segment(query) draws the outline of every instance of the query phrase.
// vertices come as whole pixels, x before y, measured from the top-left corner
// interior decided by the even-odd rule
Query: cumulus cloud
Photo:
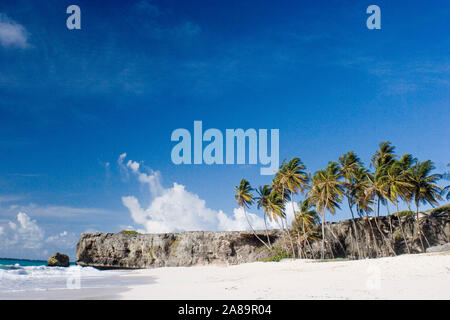
[[[10,19],[6,14],[0,13],[0,45],[4,47],[9,47],[26,48],[29,46],[28,39],[29,34],[23,26]]]
[[[8,221],[8,224],[6,226],[2,226],[2,240],[0,246],[5,247],[19,246],[22,249],[37,249],[42,247],[42,241],[44,237],[44,231],[37,225],[36,221],[31,219],[26,213],[19,212],[16,218],[16,222]]]
[[[141,205],[138,199],[134,196],[122,196],[122,202],[128,209],[134,222],[141,226],[140,232],[157,233],[188,231],[197,231],[201,230],[210,231],[218,231],[249,230],[250,228],[242,208],[234,208],[233,215],[228,215],[221,210],[215,210],[207,207],[206,202],[197,195],[189,191],[182,185],[175,182],[170,188],[164,188],[161,183],[160,178],[160,173],[150,169],[150,175],[141,171],[141,165],[135,161],[129,160],[127,163],[127,167],[132,173],[138,177],[138,181],[143,184],[148,184],[152,198],[150,205],[145,209]],[[254,229],[265,229],[264,220],[262,216],[247,211],[250,221]],[[288,216],[288,220],[292,220],[292,210],[288,208],[287,212]],[[268,228],[277,228],[280,226],[273,221]]]
[[[127,163],[127,167],[137,176],[140,183],[144,184],[148,184],[151,195],[155,197],[162,194],[163,190],[160,180],[161,176],[158,171],[154,171],[148,167],[142,166],[137,162],[130,160]],[[140,171],[140,167],[141,169],[149,171],[147,173]]]
[[[77,240],[75,234],[64,231],[56,235],[45,238],[45,232],[38,224],[36,220],[31,219],[25,212],[19,212],[14,221],[9,221],[3,222],[0,226],[0,256],[4,257],[21,258],[31,258],[40,259],[45,258],[48,252],[53,251],[67,250],[73,248]]]

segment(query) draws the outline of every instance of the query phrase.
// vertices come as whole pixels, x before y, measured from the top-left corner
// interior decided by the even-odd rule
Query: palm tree
[[[267,204],[267,210],[270,215],[268,216],[270,221],[274,221],[273,220],[277,221],[279,217],[281,219],[282,219],[286,217],[285,210],[285,203],[284,199],[281,195],[280,193],[275,190],[272,189],[269,196]]]
[[[403,171],[407,181],[408,180],[409,180],[410,173],[412,169],[412,166],[416,164],[417,162],[417,158],[415,158],[410,154],[404,154],[398,162],[399,165]],[[413,194],[411,188],[406,188],[403,197],[406,202],[408,206],[408,210],[411,211],[410,205],[412,200]]]
[[[411,169],[408,176],[408,181],[411,185],[410,190],[411,197],[413,198],[416,206],[416,218],[419,235],[423,234],[420,229],[419,216],[419,207],[420,203],[428,203],[434,206],[438,204],[438,200],[442,200],[441,196],[442,188],[435,184],[439,180],[443,177],[439,174],[431,174],[435,167],[432,161],[428,160],[423,162],[415,164]]]
[[[380,203],[386,205],[386,197],[385,199],[386,191],[382,179],[383,170],[377,170],[373,176],[370,172],[365,171],[363,179],[359,179],[361,184],[360,191],[360,197],[359,206],[363,207],[373,205],[373,215],[377,229],[382,238],[383,241],[386,242],[389,248],[395,256],[396,253],[393,247],[390,243],[386,241],[386,236],[380,227],[378,220],[380,207]],[[388,216],[391,235],[392,237],[392,225],[391,218],[392,217]],[[363,174],[362,172],[359,174]]]
[[[386,142],[382,142],[379,144],[379,148],[374,155],[373,155],[371,160],[372,164],[375,168],[379,168],[385,165],[390,164],[394,161],[397,156],[394,154],[395,146],[391,146],[391,142],[387,141]]]
[[[300,158],[294,158],[287,162],[287,164],[284,160],[281,166],[275,177],[275,186],[276,184],[279,190],[280,188],[284,191],[288,191],[289,193],[293,211],[295,214],[294,203],[294,194],[303,193],[306,188],[308,188],[309,177],[307,173],[305,172],[306,166],[301,162]]]
[[[398,214],[399,210],[398,206],[399,198],[403,197],[408,194],[408,190],[412,185],[408,181],[407,173],[403,169],[402,163],[395,161],[390,167],[385,170],[385,174],[380,178],[382,182],[382,186],[386,191],[386,196],[389,201],[395,205],[397,210],[396,214],[408,253],[410,253],[410,249],[408,244],[406,238],[400,218]]]
[[[289,162],[283,161],[278,171],[273,180],[272,188],[281,194],[282,198],[286,201],[291,201],[293,213],[295,217],[295,209],[293,201],[294,197],[294,194],[297,194],[299,190],[302,194],[307,185],[309,180],[309,176],[304,170],[306,168],[299,158],[292,158]],[[295,257],[295,252],[293,242],[290,234],[288,228],[288,224],[286,216],[285,219],[285,228],[282,221],[283,228],[287,234],[289,238],[291,244],[291,248],[293,256]]]
[[[340,167],[339,172],[344,178],[344,182],[343,186],[345,191],[345,194],[352,217],[352,225],[356,240],[356,244],[359,257],[361,257],[361,253],[358,242],[359,242],[359,237],[355,221],[355,217],[352,209],[355,202],[355,193],[357,192],[355,188],[355,175],[357,171],[362,165],[360,160],[358,156],[353,152],[348,152],[339,157],[339,161]]]
[[[242,179],[239,186],[235,186],[236,193],[235,198],[237,202],[239,207],[243,209],[245,216],[250,227],[252,231],[256,238],[257,238],[270,250],[271,248],[261,239],[259,237],[256,233],[251,224],[248,216],[246,210],[253,202],[254,201],[254,197],[252,193],[253,189],[248,181],[244,179]]]
[[[311,250],[312,255],[313,251],[309,240],[319,240],[315,235],[315,226],[320,223],[320,218],[316,211],[313,207],[309,198],[306,199],[298,203],[299,208],[299,212],[295,213],[295,218],[292,225],[293,230],[296,231],[298,239],[300,249],[304,240],[307,243]]]
[[[270,198],[272,189],[271,189],[269,185],[265,185],[263,186],[258,188],[257,192],[259,196],[259,197],[255,198],[257,199],[257,208],[260,209],[262,208],[264,213],[264,220],[266,232],[266,235],[269,246],[271,247],[270,239],[268,234],[267,219],[267,218],[271,219],[271,215]]]
[[[324,258],[325,230],[325,212],[330,211],[333,215],[338,207],[344,192],[342,185],[343,181],[340,181],[339,167],[336,162],[330,162],[327,166],[325,170],[319,170],[313,175],[311,189],[308,193],[308,195],[315,205],[322,218],[322,259]]]
[[[343,186],[345,190],[345,194],[348,200],[348,204],[353,220],[354,216],[352,208],[354,200],[352,196],[353,191],[355,174],[357,169],[361,166],[361,162],[358,156],[353,152],[348,152],[340,157],[339,156],[339,161],[340,167],[339,172],[344,178],[344,182]]]
[[[373,182],[375,188],[374,190],[377,197],[377,216],[379,216],[380,208],[380,203],[386,206],[389,215],[389,205],[386,199],[385,194],[385,190],[383,190],[382,185],[380,178],[386,174],[386,170],[393,164],[397,156],[394,154],[395,146],[392,146],[391,142],[388,141],[379,143],[379,148],[372,157],[371,161],[371,165],[374,166],[375,170]]]
[[[384,205],[386,205],[385,191],[383,188],[383,184],[381,180],[381,178],[384,174],[385,173],[380,170],[376,170],[374,174],[368,174],[367,177],[369,184],[367,189],[366,190],[367,195],[375,199],[376,197],[376,205],[377,207],[375,216],[379,217],[380,213],[380,203]]]
[[[370,189],[372,176],[367,169],[363,167],[360,167],[355,170],[354,175],[354,179],[352,191],[353,192],[352,196],[357,206],[357,212],[360,217],[365,213],[367,214],[373,211],[372,206],[374,203],[373,198],[368,190]]]

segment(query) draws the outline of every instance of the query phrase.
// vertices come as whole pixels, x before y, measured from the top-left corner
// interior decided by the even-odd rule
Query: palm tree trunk
[[[379,248],[377,238],[376,240],[375,234],[373,230],[373,226],[370,219],[372,218],[368,216],[370,215],[367,212],[368,223],[369,221],[369,227],[374,241],[376,253],[377,253],[377,258],[379,252],[382,253],[381,249]]]
[[[323,211],[322,214],[322,242],[321,259],[324,259],[324,251],[325,235],[325,231],[324,227],[325,221],[325,210],[321,210]]]
[[[285,230],[288,236],[291,246],[291,247],[293,258],[295,258],[295,253],[293,241],[291,235],[289,231],[287,219],[287,215],[286,214],[285,219],[286,224],[285,226],[286,230]],[[291,193],[291,200],[293,211],[293,213],[295,216],[295,212],[293,204],[292,191]]]
[[[361,259],[361,252],[359,246],[359,239],[358,232],[356,226],[354,214],[352,209],[350,200],[347,196],[348,201],[348,205],[352,216],[352,224],[354,231],[353,229],[355,236],[356,244],[358,255],[358,259]]]
[[[380,212],[380,196],[377,196],[377,217],[379,216]]]
[[[398,200],[396,200],[396,208],[397,210],[396,215],[398,219],[398,221],[400,228],[407,250],[409,254],[411,253],[410,250],[405,234],[403,230],[403,228],[401,220],[398,213],[399,212],[398,205]]]
[[[267,215],[264,211],[264,215],[265,231],[269,247],[272,248],[269,235],[268,234],[267,219]]]
[[[377,211],[375,215],[375,222],[378,230],[381,236],[382,241],[388,245],[389,248],[393,253],[395,257],[396,255],[395,251],[390,242],[386,240],[386,237],[384,233],[381,229],[378,223],[378,211]],[[378,208],[379,210],[379,202],[378,204]],[[379,200],[378,198],[377,203]],[[374,209],[375,210],[375,207],[374,205]],[[374,211],[374,213],[376,212]]]
[[[423,252],[425,252],[424,243],[423,245],[422,237],[422,233],[419,218],[419,205],[417,201],[416,203],[416,219],[418,234],[421,243],[422,251]]]
[[[245,216],[250,227],[253,233],[258,240],[262,243],[270,250],[271,250],[271,247],[268,246],[256,233],[251,224],[246,211],[245,208],[246,207],[242,207],[244,211]]]

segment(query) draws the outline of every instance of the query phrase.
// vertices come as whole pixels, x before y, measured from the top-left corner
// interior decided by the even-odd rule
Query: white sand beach
[[[163,268],[138,271],[133,277],[152,277],[154,282],[148,285],[135,286],[118,294],[119,299],[450,299],[450,253],[406,255],[395,257],[350,261],[319,262],[300,260],[288,260],[266,263],[261,262],[230,266],[206,266],[175,268]]]
[[[280,262],[260,262],[229,266],[216,266],[170,267],[130,271],[122,270],[105,271],[104,280],[107,286],[91,286],[89,279],[81,278],[81,289],[71,289],[25,290],[16,292],[0,293],[0,299],[191,299],[207,300],[214,299],[352,299],[450,299],[450,252],[444,253],[433,253],[351,261],[333,261],[321,262],[310,260],[284,260]]]

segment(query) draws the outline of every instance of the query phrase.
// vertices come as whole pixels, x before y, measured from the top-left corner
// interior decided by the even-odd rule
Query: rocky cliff
[[[192,232],[157,234],[103,233],[83,234],[77,246],[76,255],[76,264],[101,268],[146,268],[170,266],[186,266],[208,264],[236,264],[256,261],[270,256],[269,252],[264,249],[264,245],[250,232],[199,232]],[[272,243],[276,241],[281,234],[278,230],[269,231]],[[260,237],[266,239],[265,232],[258,232]]]
[[[420,253],[425,252],[426,248],[450,242],[450,219],[448,214],[438,216],[425,216],[420,218],[418,223],[414,216],[406,216],[399,219],[395,216],[383,216],[375,218],[369,217],[341,221],[337,223],[327,223],[325,230],[326,237],[325,254],[325,258],[347,258],[354,259],[373,258],[387,256],[391,256],[408,253]],[[321,247],[321,243],[317,241],[310,246],[305,248],[306,254],[312,257],[320,257]]]
[[[273,256],[275,252],[269,252],[259,240],[250,232],[198,232],[171,233],[163,234],[109,233],[83,234],[77,246],[76,255],[76,264],[101,268],[146,268],[170,266],[186,266],[208,264],[236,264],[257,261]],[[425,248],[450,242],[450,219],[448,214],[438,217],[425,217],[420,220],[421,237],[415,218],[411,216],[398,219],[394,217],[363,218],[326,224],[326,235],[325,258],[348,258],[355,259],[397,255],[409,252],[403,237],[404,233],[411,253],[423,252]],[[268,232],[272,243],[277,247],[287,246],[288,242],[281,231],[273,230]],[[309,257],[320,257],[321,241],[316,241],[304,247],[303,252]],[[257,231],[260,238],[266,239],[265,231]]]

